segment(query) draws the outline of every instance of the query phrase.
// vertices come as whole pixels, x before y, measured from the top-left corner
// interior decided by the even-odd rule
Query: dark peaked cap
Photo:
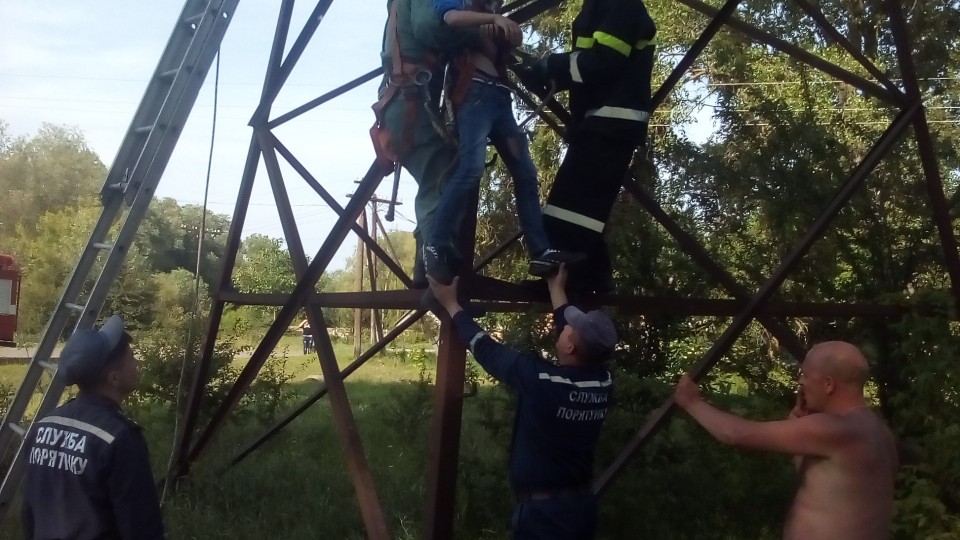
[[[99,329],[93,328],[75,332],[70,338],[60,355],[58,375],[62,377],[66,385],[94,383],[101,377],[111,355],[119,344],[125,332],[123,320],[117,315],[112,315]]]

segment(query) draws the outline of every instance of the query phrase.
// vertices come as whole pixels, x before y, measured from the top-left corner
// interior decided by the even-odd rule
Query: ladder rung
[[[9,422],[7,425],[12,431],[22,438],[26,436],[26,430],[19,425],[13,422]]]
[[[39,361],[38,364],[49,372],[54,373],[58,370],[57,369],[58,365],[48,361]]]
[[[183,23],[187,25],[194,25],[202,20],[205,13],[205,11],[195,15],[187,17],[188,18],[183,19]]]
[[[96,249],[103,250],[108,250],[112,248],[113,247],[111,244],[99,242],[93,244],[92,247]]]
[[[74,311],[82,311],[86,308],[82,305],[81,305],[73,303],[65,303],[65,307]]]
[[[134,133],[138,134],[142,134],[151,132],[154,128],[155,124],[151,124],[151,125],[142,126],[134,129]]]
[[[168,70],[159,74],[159,79],[169,81],[176,77],[176,75],[180,72],[179,68]]]

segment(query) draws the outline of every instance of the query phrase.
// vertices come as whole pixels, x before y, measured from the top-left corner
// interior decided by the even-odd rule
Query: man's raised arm
[[[775,452],[799,456],[829,456],[848,440],[850,434],[841,421],[829,414],[813,414],[781,421],[761,422],[751,421],[715,408],[702,399],[697,384],[686,373],[679,381],[675,394],[675,402],[713,436],[722,443],[740,448]]]
[[[460,277],[456,277],[450,285],[443,285],[428,275],[427,277],[432,293],[440,304],[449,314],[459,337],[485,371],[498,380],[516,388],[520,386],[521,379],[517,360],[522,356],[520,352],[495,340],[481,327],[472,318],[459,303],[457,289]]]

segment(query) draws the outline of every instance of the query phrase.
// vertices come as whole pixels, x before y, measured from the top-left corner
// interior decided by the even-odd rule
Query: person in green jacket
[[[455,165],[457,147],[452,132],[448,133],[443,118],[441,103],[445,65],[450,58],[478,45],[484,32],[493,35],[493,28],[457,29],[446,26],[435,11],[431,0],[389,0],[388,5],[389,17],[385,27],[381,56],[385,74],[378,93],[379,101],[373,106],[378,120],[371,132],[378,157],[391,167],[403,166],[418,184],[415,206],[417,225],[414,232],[417,248],[413,279],[414,288],[427,288],[422,258],[423,238],[432,238],[435,211],[441,197],[442,188]]]

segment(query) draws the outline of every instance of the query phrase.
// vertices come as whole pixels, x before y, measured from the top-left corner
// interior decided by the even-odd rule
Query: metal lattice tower
[[[425,314],[419,308],[420,290],[317,293],[314,288],[347,235],[353,231],[407,287],[411,282],[399,263],[382,250],[355,221],[387,172],[374,162],[360,182],[351,200],[342,207],[273,132],[277,127],[383,74],[379,67],[289,112],[270,118],[274,101],[316,32],[333,0],[320,0],[286,53],[294,0],[282,0],[261,98],[251,121],[252,134],[219,282],[214,289],[210,323],[191,385],[185,416],[176,437],[174,475],[183,477],[208,448],[299,311],[307,308],[325,384],[234,457],[233,464],[243,459],[324,396],[329,396],[337,435],[342,445],[368,537],[386,540],[390,535],[374,482],[353,417],[343,381]],[[808,0],[793,0],[828,37],[845,50],[873,79],[865,78],[733,17],[741,1],[728,0],[718,9],[697,0],[675,0],[711,20],[653,97],[654,109],[662,103],[723,26],[854,87],[883,105],[898,111],[892,123],[855,168],[786,257],[757,290],[748,289],[710,255],[634,177],[624,178],[625,188],[705,274],[728,293],[731,299],[606,297],[597,300],[629,312],[732,316],[732,323],[691,371],[696,380],[704,376],[728,351],[750,323],[756,320],[796,358],[803,357],[805,346],[777,317],[837,316],[894,317],[901,311],[893,306],[828,303],[773,303],[770,299],[894,145],[913,127],[928,190],[932,220],[937,228],[956,305],[960,305],[960,260],[936,155],[913,62],[912,48],[899,0],[885,0],[897,51],[902,87],[898,86],[868,59]],[[452,537],[466,351],[456,337],[448,317],[442,317],[429,451],[424,537],[443,540]],[[247,294],[233,290],[232,276],[256,171],[261,160],[266,167],[298,282],[291,294]],[[198,414],[225,305],[231,304],[280,306],[280,311],[207,426],[198,426]],[[396,308],[411,310],[385,337],[340,370],[323,319],[324,308]],[[281,157],[339,216],[319,251],[307,262],[280,166]],[[540,298],[509,283],[475,274],[464,280],[467,293],[490,311],[528,311]],[[603,494],[639,449],[665,425],[675,409],[671,398],[658,408],[596,483],[595,490]],[[561,4],[561,0],[516,0],[504,10],[514,21],[523,22]],[[519,232],[476,261],[475,270],[483,269],[519,237]],[[528,104],[535,102],[531,94],[545,95],[544,89],[529,86],[517,96]],[[547,109],[562,122],[568,115],[558,103],[549,101]],[[546,115],[542,120],[559,132],[563,128]]]
[[[250,384],[298,310],[306,305],[326,384],[235,456],[233,463],[243,459],[322,397],[329,394],[337,432],[344,449],[368,536],[372,538],[389,538],[376,490],[359,440],[342,381],[425,313],[418,310],[419,290],[340,293],[314,293],[314,286],[349,231],[355,231],[405,285],[411,281],[401,268],[361,231],[354,222],[386,172],[372,164],[349,203],[342,209],[288,149],[271,133],[274,128],[383,73],[378,68],[288,113],[268,120],[273,98],[317,27],[308,23],[281,64],[277,40],[267,72],[264,95],[253,122],[254,133],[228,244],[229,252],[215,296],[209,329],[193,384],[183,433],[198,435],[192,442],[185,436],[179,448],[176,474],[187,474],[190,464],[200,457]],[[900,112],[773,274],[754,292],[738,282],[632,177],[625,178],[625,187],[705,273],[729,293],[733,300],[672,299],[667,303],[648,298],[608,297],[603,302],[638,313],[715,314],[734,316],[733,322],[690,372],[699,380],[729,349],[751,321],[758,320],[795,358],[802,358],[806,348],[776,316],[892,316],[899,311],[893,307],[840,304],[771,304],[771,297],[895,143],[913,126],[927,182],[933,218],[938,230],[955,301],[960,301],[960,260],[915,71],[903,14],[898,0],[887,0],[904,88],[900,88],[862,54],[808,0],[793,0],[820,28],[851,55],[875,80],[860,76],[733,17],[740,0],[727,0],[719,10],[697,0],[676,0],[712,19],[654,96],[653,107],[659,107],[721,28],[727,27],[861,90],[865,94]],[[465,353],[446,317],[442,321],[427,475],[427,505],[423,531],[428,539],[452,538]],[[261,158],[267,168],[299,282],[290,295],[245,294],[232,291],[228,286],[256,164]],[[197,410],[222,313],[226,303],[282,305],[279,314],[210,423],[200,431],[196,427]],[[323,326],[322,309],[335,307],[394,308],[412,310],[386,336],[342,370],[338,370],[327,329]],[[307,265],[278,164],[278,153],[339,215],[339,219],[313,260]],[[528,310],[537,299],[506,282],[475,275],[464,284],[469,295],[492,311]],[[672,400],[663,404],[596,483],[596,492],[604,492],[635,454],[665,424],[675,409]],[[561,4],[560,0],[517,0],[504,9],[511,18],[520,23]],[[282,3],[276,38],[287,35],[292,1]],[[474,264],[479,271],[519,237],[517,233]],[[547,109],[562,122],[568,115],[560,105],[551,101]],[[535,102],[530,93],[520,92],[519,97],[530,106]],[[314,14],[323,14],[331,2],[320,1]],[[545,114],[542,119],[561,133],[562,127]],[[526,86],[542,98],[545,90]]]

